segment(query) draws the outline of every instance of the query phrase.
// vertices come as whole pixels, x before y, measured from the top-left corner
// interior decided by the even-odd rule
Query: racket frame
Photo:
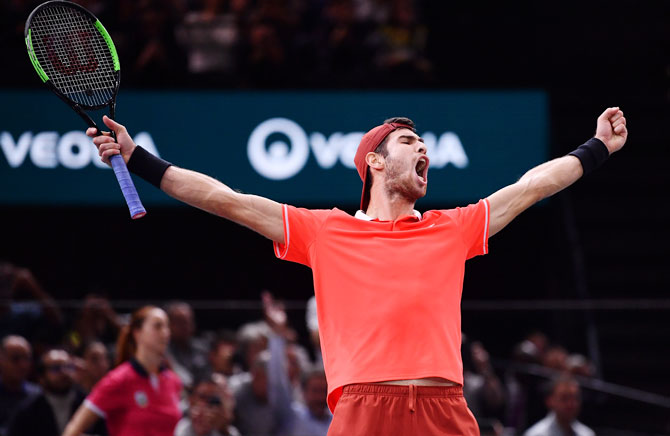
[[[44,84],[65,103],[73,109],[88,126],[96,129],[96,137],[103,134],[93,119],[84,110],[98,110],[108,107],[110,119],[115,119],[116,99],[120,85],[120,64],[115,46],[109,34],[98,18],[85,8],[75,3],[63,0],[51,0],[37,6],[31,13],[26,21],[24,33],[26,46],[30,60],[38,75]],[[90,20],[93,25],[101,34],[111,54],[114,68],[114,87],[110,99],[103,103],[92,105],[75,102],[57,88],[42,67],[33,49],[31,24],[33,17],[44,9],[59,6],[73,8]],[[119,155],[114,155],[109,159],[133,219],[137,219],[146,215],[146,211],[140,200],[123,158]],[[115,132],[111,131],[112,138],[116,142]]]

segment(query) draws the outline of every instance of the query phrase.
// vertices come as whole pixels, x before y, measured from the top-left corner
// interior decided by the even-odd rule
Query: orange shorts
[[[467,406],[460,386],[435,386],[354,384],[343,387],[343,393],[336,406],[334,416],[328,432],[328,436],[418,435],[423,436],[439,435],[480,436],[478,424]]]

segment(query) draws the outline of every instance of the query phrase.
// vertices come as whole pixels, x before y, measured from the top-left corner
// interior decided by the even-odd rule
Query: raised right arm
[[[243,225],[272,240],[282,244],[284,243],[282,208],[281,204],[260,196],[238,193],[219,181],[203,174],[173,166],[166,171],[161,181],[161,189],[169,195],[190,205]]]
[[[174,198],[193,206],[245,226],[274,241],[283,244],[284,240],[282,206],[277,202],[258,196],[238,193],[219,181],[203,174],[174,166],[169,166],[165,172],[160,182],[160,189]],[[97,146],[103,161],[109,164],[109,157],[115,154],[121,154],[127,164],[136,147],[125,127],[105,116],[103,120],[106,125],[115,132],[118,142],[111,142],[109,132],[94,138],[93,142]],[[91,128],[86,132],[90,136],[95,136],[95,129]]]

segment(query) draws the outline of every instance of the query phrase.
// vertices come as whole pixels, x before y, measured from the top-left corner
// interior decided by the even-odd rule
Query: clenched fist
[[[621,149],[625,143],[627,138],[626,120],[622,111],[617,107],[613,107],[605,110],[597,119],[597,127],[595,137],[603,142],[606,146],[611,156],[611,154]]]

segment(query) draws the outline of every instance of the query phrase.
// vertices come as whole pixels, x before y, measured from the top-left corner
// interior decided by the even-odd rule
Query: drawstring
[[[416,386],[410,383],[409,388],[409,408],[410,412],[415,412],[416,394]]]

